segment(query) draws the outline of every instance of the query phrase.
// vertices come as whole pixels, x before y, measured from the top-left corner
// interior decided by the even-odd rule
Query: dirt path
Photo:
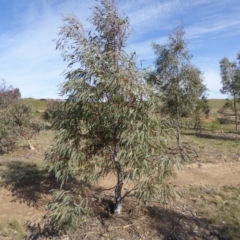
[[[215,164],[211,163],[195,163],[187,165],[182,169],[177,171],[177,178],[172,181],[175,185],[188,185],[193,184],[202,185],[200,184],[215,186],[236,184],[240,184],[240,162],[233,162],[231,163],[219,163]],[[105,178],[99,181],[99,187],[108,188],[114,187],[116,183],[116,178],[112,175],[110,175]]]
[[[240,164],[239,162],[235,163],[219,163],[215,164],[209,163],[203,163],[197,164],[199,163],[190,164],[186,166],[181,170],[177,170],[177,177],[173,182],[178,185],[201,184],[210,185],[215,186],[236,184],[240,184]]]

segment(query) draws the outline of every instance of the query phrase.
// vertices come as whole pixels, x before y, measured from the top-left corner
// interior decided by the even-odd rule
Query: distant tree
[[[18,100],[20,96],[20,92],[19,89],[15,89],[10,84],[9,87],[4,79],[2,79],[0,83],[0,135],[0,154],[1,154],[5,153],[14,149],[16,144],[17,138],[16,134],[13,128],[13,126],[11,120],[11,115],[9,110],[10,106]]]
[[[233,107],[235,118],[235,127],[237,132],[238,130],[238,105],[237,107],[240,97],[240,54],[238,54],[237,57],[238,63],[229,61],[229,59],[225,57],[220,61],[220,71],[221,77],[222,89],[220,90],[223,94],[227,94],[230,96],[229,97],[233,99]]]
[[[129,54],[124,49],[128,35],[129,22],[127,18],[121,18],[118,12],[116,0],[101,1],[101,5],[94,8],[90,21],[95,27],[95,31],[86,32],[75,17],[69,17],[64,20],[66,24],[60,30],[60,38],[57,42],[57,49],[61,49],[64,60],[69,61],[68,68],[65,73],[66,81],[61,87],[61,94],[66,97],[66,109],[54,123],[54,127],[57,131],[54,146],[46,155],[49,166],[49,170],[55,172],[56,176],[64,185],[70,177],[76,178],[83,183],[93,183],[110,173],[116,176],[114,213],[121,213],[123,198],[131,191],[138,199],[146,201],[155,195],[165,199],[172,196],[173,192],[167,180],[174,176],[175,160],[166,156],[168,138],[173,137],[173,129],[169,127],[168,122],[163,119],[159,122],[159,117],[156,113],[156,100],[151,87],[145,84],[144,73],[136,67],[135,53]],[[85,216],[87,206],[81,191],[82,184],[80,184],[78,198],[74,197],[73,193],[61,191],[54,194],[53,201],[50,205],[53,220],[57,226],[71,225],[75,224]],[[133,187],[126,193],[121,192],[126,181],[131,181]]]
[[[202,129],[201,115],[204,114],[206,116],[208,116],[210,111],[210,108],[208,104],[207,95],[207,89],[205,85],[203,85],[201,90],[200,93],[201,93],[198,100],[197,100],[195,108],[193,114],[194,112],[195,124],[194,122],[194,127],[196,130],[200,130],[200,134]]]
[[[21,94],[19,89],[17,88],[13,88],[11,85],[7,86],[7,84],[5,80],[3,78],[0,83],[0,110],[1,108],[5,108],[7,107],[14,102],[21,98]]]
[[[10,121],[11,120],[9,112],[5,109],[6,110],[0,110],[0,150],[0,154],[3,154],[14,149],[16,145],[17,139],[16,133],[15,133],[12,125]]]
[[[224,104],[218,111],[219,114],[223,115],[224,118],[220,118],[219,120],[221,124],[226,123],[231,122],[231,117],[234,116],[235,118],[235,114],[233,101],[234,100],[230,99],[227,98]]]
[[[177,140],[178,146],[181,146],[181,119],[182,115],[191,113],[194,109],[201,95],[201,92],[204,86],[203,81],[202,74],[199,69],[192,65],[190,61],[192,57],[189,53],[184,37],[185,33],[182,27],[178,27],[173,33],[169,35],[168,43],[164,45],[155,43],[152,45],[156,55],[155,65],[156,69],[153,73],[148,81],[155,87],[161,98],[161,111],[169,114],[172,118],[176,119]]]
[[[33,120],[33,110],[31,105],[25,103],[20,100],[21,96],[19,88],[13,88],[11,85],[7,87],[7,83],[2,79],[0,86],[0,146],[0,154],[3,154],[14,149],[19,138],[24,139],[28,144],[30,149],[34,149],[29,140],[36,133],[41,129],[41,125]]]
[[[42,129],[42,124],[35,120],[34,117],[34,111],[32,105],[21,101],[18,101],[10,106],[8,110],[9,114],[9,122],[12,126],[13,130],[17,137],[18,140],[20,138],[27,142],[30,149],[33,150],[35,149],[32,144],[31,145],[30,139]]]

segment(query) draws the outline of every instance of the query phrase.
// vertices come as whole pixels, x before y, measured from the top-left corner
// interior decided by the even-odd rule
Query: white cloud
[[[215,35],[219,33],[224,33],[225,36],[229,35],[233,35],[234,31],[240,32],[239,31],[240,23],[240,19],[238,20],[226,21],[226,19],[217,22],[209,26],[210,25],[203,27],[197,26],[191,27],[186,29],[188,38],[190,39],[197,38],[201,38],[205,35],[208,34]]]

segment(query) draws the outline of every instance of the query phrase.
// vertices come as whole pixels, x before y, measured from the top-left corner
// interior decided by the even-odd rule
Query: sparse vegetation
[[[184,37],[185,33],[183,27],[178,27],[173,33],[169,35],[168,43],[164,45],[153,43],[153,48],[156,55],[155,66],[155,70],[149,77],[148,81],[157,91],[161,102],[159,103],[161,112],[165,114],[169,114],[171,118],[175,120],[176,135],[178,147],[181,147],[181,118],[190,114],[196,109],[197,117],[200,113],[200,109],[203,109],[203,104],[200,108],[200,102],[199,98],[204,97],[205,99],[204,93],[206,88],[203,82],[202,72],[195,66],[191,65],[191,57]]]
[[[220,70],[222,81],[221,79],[222,87],[221,92],[225,94],[228,94],[232,99],[232,101],[228,101],[228,107],[231,107],[233,110],[235,118],[235,128],[237,132],[238,130],[238,124],[239,118],[238,120],[239,115],[238,111],[239,109],[240,89],[240,52],[237,56],[237,61],[239,62],[230,62],[226,57],[221,60],[220,63]]]
[[[233,186],[225,186],[216,188],[209,186],[201,187],[193,186],[189,188],[188,193],[193,201],[196,208],[197,214],[207,217],[209,222],[214,225],[219,225],[224,227],[220,233],[222,238],[231,239],[236,239],[236,240],[240,238],[240,214],[239,197],[240,191],[239,187]]]

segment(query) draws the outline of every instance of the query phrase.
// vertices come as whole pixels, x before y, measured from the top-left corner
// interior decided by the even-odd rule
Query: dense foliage
[[[47,105],[47,107],[43,113],[42,116],[43,119],[52,123],[63,114],[64,110],[64,101],[58,100],[50,100]]]

